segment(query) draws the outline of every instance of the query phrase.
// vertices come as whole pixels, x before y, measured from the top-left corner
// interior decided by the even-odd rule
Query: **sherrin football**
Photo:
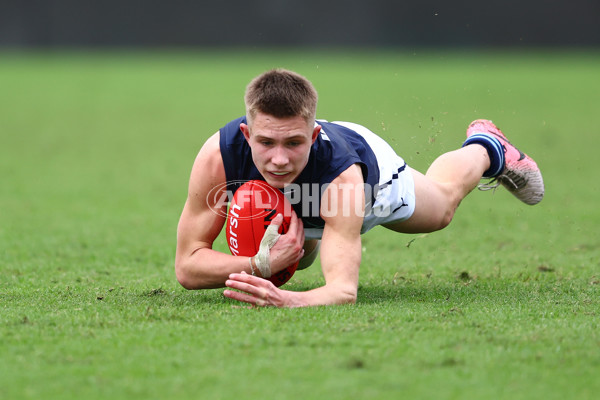
[[[229,206],[226,229],[226,236],[229,249],[233,255],[251,257],[257,254],[262,239],[265,231],[277,214],[283,214],[283,222],[278,232],[284,234],[288,229],[291,219],[291,205],[282,192],[263,181],[253,180],[244,183],[237,189]],[[296,263],[272,275],[269,279],[272,283],[279,287],[288,281],[296,271],[299,263]]]

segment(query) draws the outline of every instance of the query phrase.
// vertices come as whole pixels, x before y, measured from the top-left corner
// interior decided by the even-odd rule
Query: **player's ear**
[[[314,128],[312,136],[312,143],[314,143],[321,131],[322,127],[323,126],[318,125]]]
[[[244,123],[240,123],[240,129],[242,132],[246,140],[249,141],[250,136],[249,127],[248,125]]]

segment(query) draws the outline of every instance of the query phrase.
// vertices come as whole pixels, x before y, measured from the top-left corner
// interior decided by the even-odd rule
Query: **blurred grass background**
[[[590,398],[598,389],[600,339],[597,330],[600,246],[598,236],[600,190],[595,166],[600,104],[600,54],[593,51],[351,51],[214,51],[188,52],[4,52],[0,54],[0,274],[1,337],[0,388],[7,398],[193,397],[201,392],[210,398],[274,396],[328,398],[395,398],[402,393],[421,397],[554,398]],[[505,192],[475,193],[465,200],[450,228],[430,235],[397,235],[378,227],[364,236],[358,306],[304,310],[245,310],[222,298],[221,291],[186,292],[176,283],[173,271],[176,226],[185,198],[190,167],[204,140],[231,119],[244,114],[242,93],[250,78],[271,67],[289,67],[311,79],[320,93],[319,118],[351,121],[365,125],[388,140],[411,165],[423,171],[436,156],[461,145],[468,122],[479,117],[493,119],[515,144],[534,157],[544,172],[547,196],[537,207],[524,206]],[[323,284],[318,264],[295,275],[286,288],[302,291]],[[215,247],[227,251],[223,237]]]

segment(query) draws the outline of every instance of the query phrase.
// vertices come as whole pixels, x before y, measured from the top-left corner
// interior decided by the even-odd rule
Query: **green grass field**
[[[600,219],[597,162],[600,143],[600,54],[596,52],[344,52],[211,52],[141,53],[0,53],[0,399],[259,399],[589,399],[600,391]],[[437,155],[461,145],[468,122],[479,117],[493,119],[513,141],[538,161],[546,181],[546,198],[536,207],[522,205],[505,191],[474,193],[463,202],[451,227],[429,235],[398,235],[379,227],[365,235],[358,302],[354,306],[320,307],[309,309],[246,309],[222,297],[222,290],[187,292],[176,283],[173,266],[177,222],[185,199],[190,166],[204,140],[231,119],[243,114],[242,93],[248,81],[262,71],[278,66],[294,69],[312,79],[320,93],[319,118],[360,122],[386,138],[411,165],[423,171]],[[323,284],[319,264],[296,274],[285,288],[303,291]],[[224,237],[215,246],[226,252]]]

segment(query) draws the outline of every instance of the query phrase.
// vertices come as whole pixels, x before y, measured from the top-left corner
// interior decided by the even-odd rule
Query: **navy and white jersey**
[[[323,127],[311,148],[307,165],[297,178],[295,182],[284,190],[298,216],[303,220],[306,239],[320,238],[325,224],[319,213],[321,206],[321,196],[328,184],[353,164],[358,164],[361,168],[365,185],[366,215],[363,226],[363,233],[377,224],[381,218],[375,220],[369,217],[377,207],[383,204],[378,198],[379,186],[387,187],[398,175],[407,165],[402,161],[385,141],[363,127],[355,124],[340,122],[329,123],[318,119],[317,123]],[[220,148],[230,193],[234,193],[243,182],[250,180],[265,180],[256,167],[252,159],[250,148],[240,128],[240,123],[246,123],[246,117],[240,117],[226,124],[220,131]],[[381,160],[389,160],[390,156],[395,161],[392,168],[380,166]],[[403,164],[402,168],[395,168],[398,163]],[[386,198],[385,209],[390,207]]]

